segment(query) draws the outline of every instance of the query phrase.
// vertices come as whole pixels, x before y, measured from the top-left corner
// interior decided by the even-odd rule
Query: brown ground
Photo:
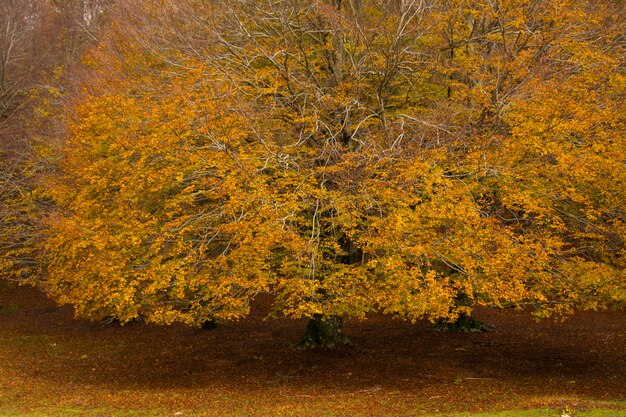
[[[211,332],[188,328],[132,324],[125,326],[96,324],[73,319],[70,308],[58,308],[34,289],[12,287],[0,283],[0,408],[12,407],[24,410],[51,407],[141,409],[170,414],[185,409],[185,415],[293,415],[342,415],[417,414],[429,411],[470,411],[544,406],[593,406],[605,401],[626,401],[626,312],[583,313],[561,324],[550,321],[535,322],[527,312],[508,310],[483,310],[476,315],[496,328],[489,333],[471,334],[438,333],[431,330],[428,322],[413,324],[376,316],[364,322],[347,321],[345,332],[358,346],[333,350],[298,351],[293,348],[305,326],[305,322],[277,319],[263,321],[258,316],[239,323],[223,325]]]

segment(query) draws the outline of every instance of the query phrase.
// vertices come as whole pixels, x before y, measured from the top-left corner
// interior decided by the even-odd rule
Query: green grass
[[[19,310],[19,306],[17,304],[13,303],[12,303],[8,305],[0,305],[0,314],[6,314],[15,312]]]
[[[183,411],[178,413],[172,412],[141,411],[125,410],[84,409],[65,408],[55,408],[29,412],[12,412],[0,411],[0,417],[73,417],[77,416],[86,417],[149,417],[172,416],[194,416],[203,415],[203,410]],[[553,409],[535,409],[533,410],[517,410],[494,412],[466,413],[438,414],[432,414],[420,415],[420,417],[561,417],[563,412]],[[591,410],[569,411],[570,417],[626,417],[626,410],[596,409],[589,409]],[[333,410],[329,409],[329,414],[315,412],[315,415],[336,415]],[[236,413],[231,416],[244,416],[247,414],[240,414]],[[269,415],[262,412],[258,415]],[[295,416],[299,414],[292,414]]]
[[[523,410],[477,413],[465,413],[443,414],[428,415],[423,417],[559,417],[564,414],[558,410],[550,409],[536,409],[534,410]],[[592,409],[594,410],[573,411],[569,411],[569,416],[574,417],[626,417],[626,410]]]
[[[58,408],[54,408],[52,409],[48,409],[29,412],[5,411],[0,410],[0,417],[78,417],[76,416],[85,417],[156,417],[164,415],[173,415],[173,413],[163,414],[157,414],[153,412],[149,412],[129,410],[114,410],[92,409]],[[194,414],[185,414],[188,416],[192,416]]]

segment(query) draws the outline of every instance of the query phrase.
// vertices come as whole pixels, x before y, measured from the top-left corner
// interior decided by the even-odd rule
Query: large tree
[[[460,0],[358,1],[287,0],[202,2],[170,0],[121,4],[110,14],[111,28],[83,60],[91,73],[82,80],[83,91],[67,103],[69,131],[57,172],[43,182],[58,208],[46,218],[46,271],[39,283],[61,301],[74,304],[78,313],[91,318],[114,316],[124,322],[139,316],[154,322],[200,324],[210,317],[225,321],[247,315],[250,302],[258,293],[273,293],[275,313],[312,319],[306,344],[341,342],[340,319],[379,310],[413,320],[423,317],[450,320],[469,314],[474,306],[535,305],[542,314],[604,307],[625,301],[624,256],[625,94],[623,4],[612,2],[514,0],[469,2]]]

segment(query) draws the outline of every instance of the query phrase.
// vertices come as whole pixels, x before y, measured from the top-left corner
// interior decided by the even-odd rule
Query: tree
[[[62,302],[75,304],[78,314],[93,318],[114,316],[124,322],[140,315],[152,322],[200,324],[210,317],[220,321],[248,315],[250,300],[260,293],[275,293],[274,314],[312,318],[307,336],[308,344],[331,345],[345,340],[339,331],[342,316],[361,317],[378,310],[412,320],[424,317],[451,321],[471,313],[473,306],[535,305],[541,315],[624,303],[624,142],[624,49],[621,5],[611,2],[467,1],[224,1],[208,4],[171,0],[155,5],[150,2],[120,4],[110,29],[84,59],[92,75],[82,82],[83,92],[68,105],[69,131],[57,172],[44,182],[58,209],[46,218],[46,273],[39,283]]]
[[[66,1],[57,3],[53,1],[7,0],[0,5],[0,136],[2,140],[0,144],[0,272],[2,276],[20,282],[28,282],[40,274],[40,261],[41,239],[39,217],[49,209],[45,192],[38,192],[36,184],[39,174],[50,168],[50,144],[58,141],[63,129],[59,106],[65,83],[64,76],[66,70],[80,54],[86,43],[92,39],[98,23],[98,16],[102,8],[97,1]]]

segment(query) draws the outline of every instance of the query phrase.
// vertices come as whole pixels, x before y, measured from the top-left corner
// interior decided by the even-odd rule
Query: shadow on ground
[[[260,302],[252,318],[206,331],[178,326],[164,327],[142,324],[124,326],[97,324],[73,319],[70,308],[59,308],[34,289],[12,287],[2,283],[0,296],[0,395],[35,404],[89,406],[157,405],[168,408],[197,407],[214,400],[215,406],[241,396],[251,401],[307,401],[343,397],[356,401],[376,395],[379,401],[411,401],[426,410],[495,408],[522,403],[530,405],[560,398],[595,399],[626,399],[626,312],[582,313],[562,323],[551,321],[535,322],[528,312],[509,310],[479,310],[477,317],[495,327],[490,333],[458,334],[433,332],[428,322],[408,323],[376,315],[365,321],[347,321],[345,332],[358,346],[333,350],[298,351],[293,348],[305,326],[306,322],[283,319],[263,319],[267,303]]]

